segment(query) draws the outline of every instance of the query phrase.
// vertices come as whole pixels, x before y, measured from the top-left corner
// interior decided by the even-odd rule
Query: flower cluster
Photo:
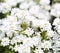
[[[7,47],[11,50],[8,51],[13,51],[19,53],[56,53],[60,52],[60,3],[56,3],[58,2],[52,4],[50,0],[1,0],[0,3],[0,47],[4,47],[3,48]],[[10,52],[5,52],[8,53]]]

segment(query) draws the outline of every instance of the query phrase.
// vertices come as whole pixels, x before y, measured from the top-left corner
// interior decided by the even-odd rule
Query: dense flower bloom
[[[1,47],[5,49],[2,49],[0,51],[2,50],[3,52],[2,53],[12,53],[13,52],[14,53],[14,52],[17,52],[17,53],[58,53],[60,51],[59,47],[60,48],[60,3],[55,3],[55,2],[52,5],[50,0],[2,0],[0,1],[0,49]],[[5,50],[7,50],[7,52],[4,52]],[[11,50],[12,52],[10,52]],[[8,51],[9,50],[9,52]],[[4,50],[4,51],[3,51]],[[0,53],[1,53],[1,52]]]

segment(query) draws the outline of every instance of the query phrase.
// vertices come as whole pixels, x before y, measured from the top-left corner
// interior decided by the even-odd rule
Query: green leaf
[[[13,52],[10,48],[9,50],[9,46],[4,46],[6,47],[0,46],[0,53],[19,53],[14,51]]]
[[[55,43],[53,41],[52,45],[53,47]]]
[[[59,52],[60,52],[60,50],[56,51]]]
[[[48,53],[50,51],[46,49],[45,51],[44,49],[44,53]]]
[[[13,32],[12,31],[12,36],[8,38],[11,40],[14,36],[16,34]]]
[[[54,52],[52,48],[49,48],[49,52],[51,53],[55,53]]]
[[[60,0],[53,0],[53,3],[58,3],[56,2],[60,3]]]
[[[37,4],[39,4],[40,0],[36,0]]]
[[[0,19],[5,18],[7,16],[4,14],[0,13]]]
[[[4,14],[0,12],[0,19],[6,18],[9,14],[10,16],[10,12],[8,12]]]
[[[42,41],[43,40],[49,40],[47,35],[46,34],[47,31],[45,31],[41,32]]]
[[[16,7],[19,8],[20,3],[17,3]]]
[[[29,26],[31,29],[32,25],[32,21],[30,21],[30,26]]]
[[[31,46],[31,52],[29,53],[34,53],[34,50]]]
[[[56,17],[55,16],[51,16],[50,23],[52,24]]]
[[[36,27],[35,30],[35,31],[40,32],[41,31],[40,27]]]
[[[28,23],[24,22],[21,24],[21,26],[23,29],[24,31],[27,27],[27,24]]]
[[[59,48],[60,50],[60,47],[56,47]]]
[[[7,34],[5,32],[5,37],[7,37]]]
[[[0,2],[4,2],[4,0],[0,0]]]

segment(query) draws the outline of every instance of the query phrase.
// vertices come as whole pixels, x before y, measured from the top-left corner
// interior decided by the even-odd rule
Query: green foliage
[[[0,0],[0,2],[4,2],[4,0]]]
[[[53,48],[49,48],[49,50],[47,49],[44,50],[44,53],[53,53],[55,52],[51,49]]]
[[[40,32],[41,31],[40,27],[36,27],[35,30],[35,31]]]
[[[51,48],[50,47],[49,52],[54,53],[54,50]]]
[[[9,16],[10,14],[10,12],[8,12],[4,14],[0,12],[0,19],[6,18],[8,14]]]
[[[44,52],[44,53],[48,53],[50,51],[46,49]]]
[[[40,0],[36,0],[37,4],[39,4]]]
[[[60,3],[60,0],[53,0],[53,3],[57,3],[56,2]]]
[[[0,13],[0,19],[5,18],[7,16],[4,14]]]
[[[31,29],[32,25],[32,21],[30,21],[30,26],[29,26]]]
[[[35,50],[35,46],[32,48],[31,46],[31,52],[29,53],[35,53],[34,50]]]
[[[14,51],[13,52],[10,48],[9,50],[9,46],[4,46],[6,47],[0,46],[0,53],[19,53]]]
[[[58,47],[57,48],[57,53],[59,52],[60,53],[60,46]]]
[[[55,16],[51,16],[50,24],[51,23],[52,24],[56,17]]]
[[[18,9],[20,4],[20,3],[19,2],[16,6]]]
[[[52,45],[53,47],[55,43],[53,41]]]
[[[42,41],[43,40],[49,40],[47,35],[46,34],[47,31],[45,31],[41,32]]]
[[[27,27],[27,26],[26,22],[23,22],[21,25],[21,26],[23,29],[24,31]]]
[[[34,51],[31,47],[31,52],[29,53],[34,53]]]
[[[60,52],[60,50],[56,51],[59,52]]]

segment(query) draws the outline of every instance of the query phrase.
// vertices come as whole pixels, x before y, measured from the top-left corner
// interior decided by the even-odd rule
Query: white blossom
[[[10,41],[9,38],[2,38],[2,40],[1,45],[5,46],[9,45]]]

